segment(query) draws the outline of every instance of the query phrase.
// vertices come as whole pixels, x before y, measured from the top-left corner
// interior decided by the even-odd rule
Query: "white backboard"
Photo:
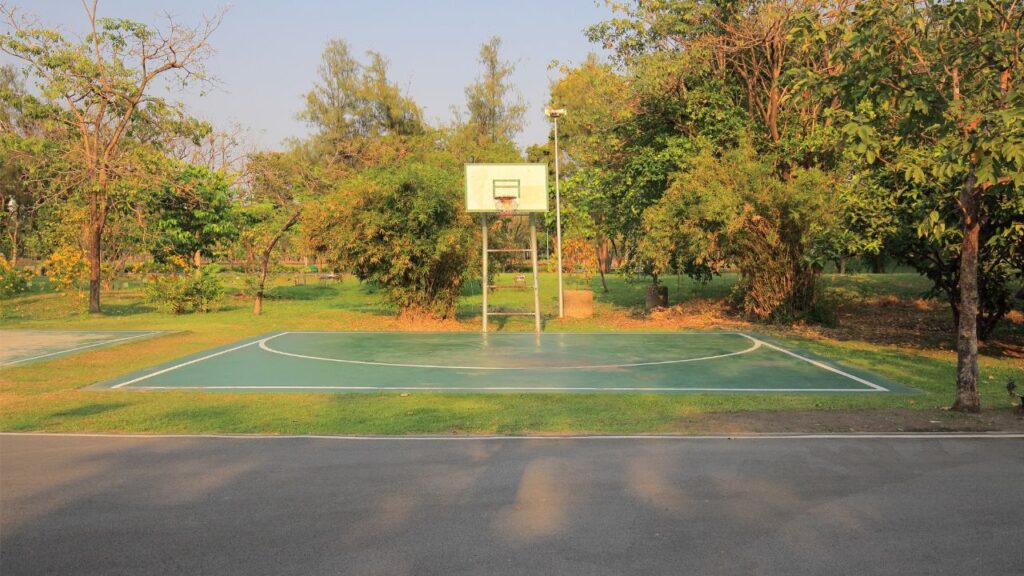
[[[527,213],[546,212],[548,208],[548,199],[547,182],[548,169],[546,164],[534,163],[521,163],[517,164],[465,164],[466,208],[468,212],[500,212],[498,197],[515,197],[516,211]]]

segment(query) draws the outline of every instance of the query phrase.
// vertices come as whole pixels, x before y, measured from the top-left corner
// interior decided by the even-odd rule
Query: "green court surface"
[[[914,391],[864,371],[840,365],[753,334],[734,332],[594,333],[490,333],[450,332],[442,333],[384,332],[278,332],[210,350],[96,385],[101,388],[126,390],[187,389],[234,391],[389,391],[541,392],[545,391],[799,393],[905,393]]]
[[[46,330],[0,330],[0,367],[5,367],[52,359],[66,355],[141,339],[165,333],[162,331],[106,331],[100,330],[92,331]]]

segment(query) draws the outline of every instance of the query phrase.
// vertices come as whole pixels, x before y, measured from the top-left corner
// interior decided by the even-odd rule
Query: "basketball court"
[[[840,393],[867,394],[908,393],[912,390],[865,371],[838,364],[753,333],[729,332],[597,333],[347,332],[275,332],[183,358],[95,386],[100,388],[126,390],[292,391],[323,391],[588,392]]]
[[[52,359],[80,352],[142,339],[165,333],[161,331],[148,331],[96,330],[85,331],[63,330],[0,330],[0,367],[5,367]]]

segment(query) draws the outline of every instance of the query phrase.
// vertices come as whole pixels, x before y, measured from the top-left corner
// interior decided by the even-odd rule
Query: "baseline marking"
[[[597,365],[522,367],[457,366],[420,364],[392,363],[339,359],[305,355],[281,351],[269,347],[266,342],[276,337],[296,332],[284,332],[259,341],[259,345],[262,350],[276,354],[310,360],[315,360],[349,364],[394,367],[462,370],[511,371],[538,370],[577,370],[626,368],[684,363],[716,359],[740,355],[755,351],[764,343],[757,339],[742,333],[736,333],[752,341],[753,345],[749,348],[739,351],[716,355],[702,357],[652,362],[617,364]],[[571,388],[575,389],[587,389],[585,388]]]
[[[224,354],[254,345],[258,341],[254,341],[245,344],[211,354],[172,366],[110,387],[110,389],[116,389],[172,371],[182,367],[190,365]]]
[[[361,331],[345,330],[290,330],[287,334],[362,334],[385,335],[456,335],[499,336],[503,337],[516,336],[535,338],[538,334],[534,332],[491,332],[483,334],[478,330],[423,331],[397,330],[383,331],[365,330]],[[656,331],[598,332],[594,331],[542,332],[541,335],[557,335],[618,336],[651,335],[680,335],[695,336],[708,335],[712,336],[719,335],[747,335],[743,332],[729,331],[677,331],[663,330]]]
[[[887,388],[881,386],[818,361],[805,357],[783,348],[761,340],[748,336],[750,338],[766,346],[811,364],[815,366],[840,375],[860,383],[868,386],[877,391],[890,392]]]
[[[0,432],[0,437],[21,437],[90,438],[136,440],[198,439],[221,440],[275,440],[384,441],[523,441],[549,440],[553,441],[576,440],[631,440],[635,441],[656,440],[681,441],[730,440],[873,440],[882,439],[905,440],[941,440],[958,439],[981,440],[1024,439],[1024,433],[1008,432],[987,432],[939,433],[923,432],[891,433],[754,433],[685,435],[679,434],[591,435],[554,435],[550,434],[507,436],[491,435],[435,435],[399,435],[389,436],[373,435],[359,436],[355,435],[295,434],[232,434],[202,433],[198,434],[112,433],[7,432]]]
[[[428,386],[418,387],[396,386],[338,386],[334,385],[316,386],[278,385],[280,386],[140,386],[132,389],[137,390],[249,390],[305,390],[396,391],[568,391],[629,391],[652,392],[752,392],[763,393],[767,392],[800,393],[815,392],[870,393],[887,391],[874,389],[820,388],[715,388],[711,387],[689,388],[649,387],[522,387],[518,386],[498,387],[468,387]]]
[[[107,345],[152,335],[160,333],[157,331],[152,331],[127,337],[110,340],[106,340],[72,348],[57,351],[28,358],[26,358],[0,364],[0,366],[8,366],[57,355],[64,354],[68,354],[72,352],[103,345]],[[77,331],[80,332],[88,332],[86,331]]]

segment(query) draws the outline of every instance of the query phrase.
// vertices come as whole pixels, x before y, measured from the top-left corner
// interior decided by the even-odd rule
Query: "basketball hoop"
[[[511,218],[518,212],[519,198],[515,196],[503,196],[494,198],[496,210],[496,213],[499,218]]]
[[[466,211],[481,213],[481,255],[483,287],[481,294],[481,321],[483,334],[488,332],[488,318],[493,315],[504,316],[533,316],[535,333],[541,332],[541,318],[538,274],[539,268],[537,253],[537,215],[546,212],[548,208],[547,165],[538,163],[519,164],[465,164]],[[489,261],[491,253],[517,253],[530,255],[533,279],[533,312],[511,311],[506,309],[492,310],[488,302],[490,289],[498,286],[487,284],[493,278],[489,274]],[[520,230],[507,231],[512,217],[528,216],[530,243],[528,248],[501,247],[489,248],[489,231],[493,228],[505,228],[509,235],[518,239]],[[526,286],[526,278],[524,274],[515,277],[513,287]],[[496,225],[487,215],[495,215],[501,222]]]

